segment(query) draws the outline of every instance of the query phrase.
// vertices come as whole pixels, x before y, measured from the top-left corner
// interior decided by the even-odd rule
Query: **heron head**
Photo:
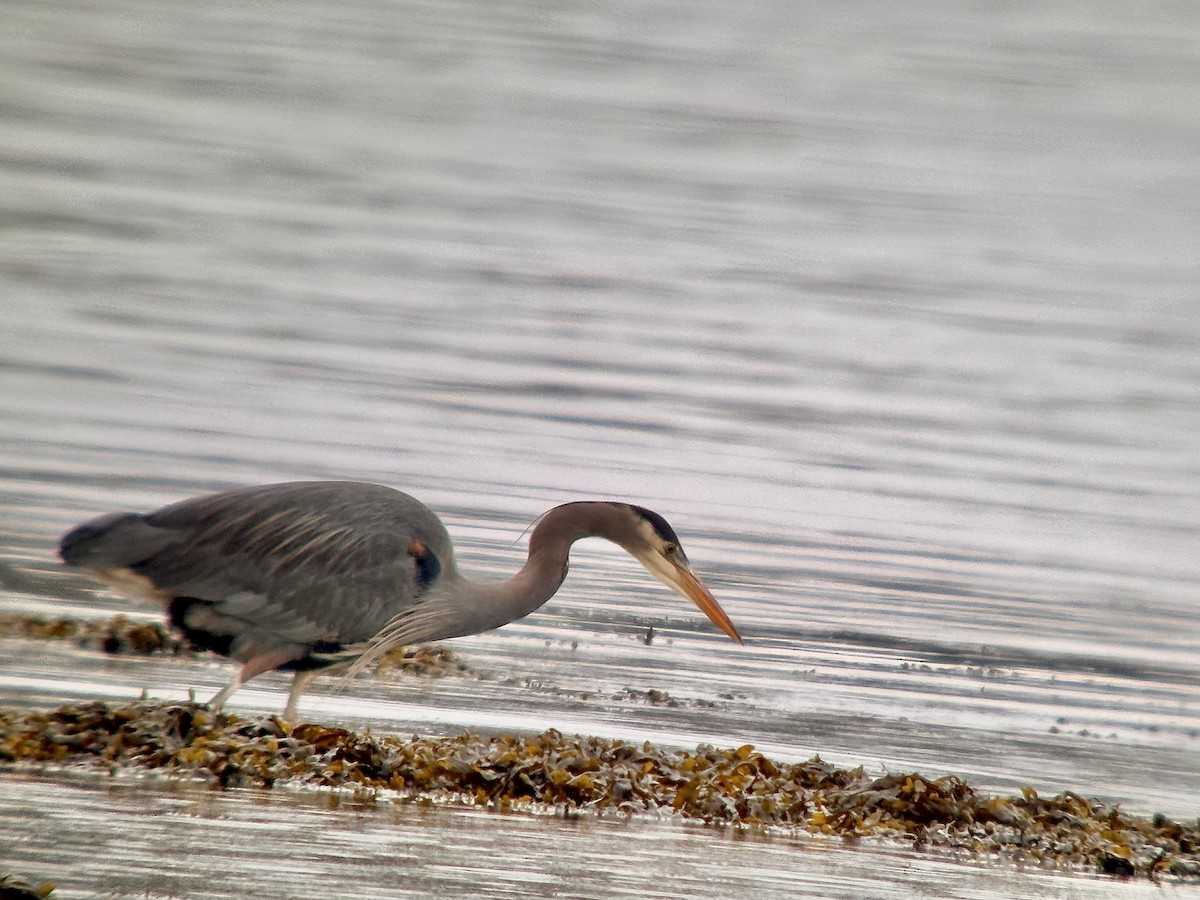
[[[676,592],[694,602],[716,626],[734,641],[741,643],[742,639],[738,631],[714,597],[693,572],[678,537],[668,522],[660,515],[648,509],[630,505],[630,509],[637,519],[635,526],[636,539],[622,544],[654,577]]]

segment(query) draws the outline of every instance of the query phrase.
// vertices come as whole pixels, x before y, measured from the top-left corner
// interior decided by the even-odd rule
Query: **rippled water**
[[[453,642],[477,677],[360,685],[338,696],[319,681],[301,708],[312,719],[394,732],[556,728],[679,745],[752,743],[774,756],[963,776],[984,789],[1077,790],[1145,813],[1200,814],[1200,314],[1199,27],[1183,7],[1115,4],[968,10],[940,2],[878,8],[652,2],[612,9],[569,4],[397,3],[206,5],[102,1],[9,6],[0,35],[0,556],[9,567],[50,574],[54,539],[73,522],[111,509],[142,509],[219,487],[308,477],[374,480],[414,492],[445,516],[467,570],[498,575],[518,567],[523,528],[553,503],[589,497],[628,498],[664,513],[748,642],[735,647],[612,547],[578,545],[565,589],[540,612],[497,633]],[[309,797],[199,794],[161,785],[102,785],[8,774],[0,782],[5,818],[31,822],[0,862],[60,882],[60,896],[303,896],[278,884],[281,868],[361,896],[455,892],[647,896],[646,874],[694,853],[694,872],[673,864],[662,895],[814,894],[900,896],[933,882],[945,897],[1108,891],[1102,883],[788,837],[740,837],[666,823],[515,818],[449,810],[346,811]],[[113,659],[68,647],[0,640],[0,697],[6,705],[216,691],[229,667],[208,661]],[[61,578],[54,590],[3,589],[0,610],[95,616],[138,609]],[[284,677],[255,680],[231,708],[251,712],[281,708]],[[212,863],[183,853],[163,883],[162,847],[217,848],[229,887],[212,887]],[[119,827],[122,833],[96,864],[92,836]],[[665,689],[678,705],[654,704],[627,690]]]

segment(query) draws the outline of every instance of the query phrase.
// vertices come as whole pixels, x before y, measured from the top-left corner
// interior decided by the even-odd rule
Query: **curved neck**
[[[577,502],[556,507],[544,515],[532,532],[527,560],[518,573],[508,580],[499,582],[473,582],[461,576],[453,564],[447,567],[438,586],[414,605],[401,612],[372,639],[370,650],[362,654],[349,670],[353,673],[390,648],[417,642],[440,640],[488,631],[532,613],[554,595],[566,576],[569,550],[575,541],[588,536],[604,537],[634,553],[628,543],[637,526],[633,508],[624,504],[608,502]]]
[[[528,559],[518,576],[530,568],[553,562],[561,565],[565,572],[570,546],[579,539],[594,536],[602,537],[619,543],[614,536],[619,533],[623,512],[628,517],[627,508],[614,503],[598,501],[584,501],[565,504],[555,507],[542,516],[533,530],[530,538]]]
[[[604,502],[575,502],[555,507],[541,518],[531,533],[527,561],[511,579],[499,582],[474,582],[460,578],[451,589],[451,596],[445,599],[457,606],[464,619],[454,635],[446,634],[440,637],[450,637],[486,631],[528,615],[544,605],[558,590],[567,574],[570,546],[583,537],[597,536],[612,539],[612,535],[618,534],[622,513],[629,514],[620,504]]]

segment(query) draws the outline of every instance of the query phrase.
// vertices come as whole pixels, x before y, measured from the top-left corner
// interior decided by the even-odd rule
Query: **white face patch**
[[[638,532],[643,541],[645,546],[652,548],[656,553],[661,553],[664,543],[662,538],[650,522],[639,518],[638,525]]]
[[[657,547],[635,555],[638,560],[654,578],[678,593],[687,596],[680,583],[680,576],[677,567],[664,557]],[[661,546],[661,538],[657,543]]]

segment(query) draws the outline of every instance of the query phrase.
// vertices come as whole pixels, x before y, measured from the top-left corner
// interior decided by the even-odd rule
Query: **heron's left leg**
[[[239,672],[232,681],[212,698],[207,704],[211,710],[215,712],[220,710],[225,702],[240,688],[244,681],[239,670]]]

